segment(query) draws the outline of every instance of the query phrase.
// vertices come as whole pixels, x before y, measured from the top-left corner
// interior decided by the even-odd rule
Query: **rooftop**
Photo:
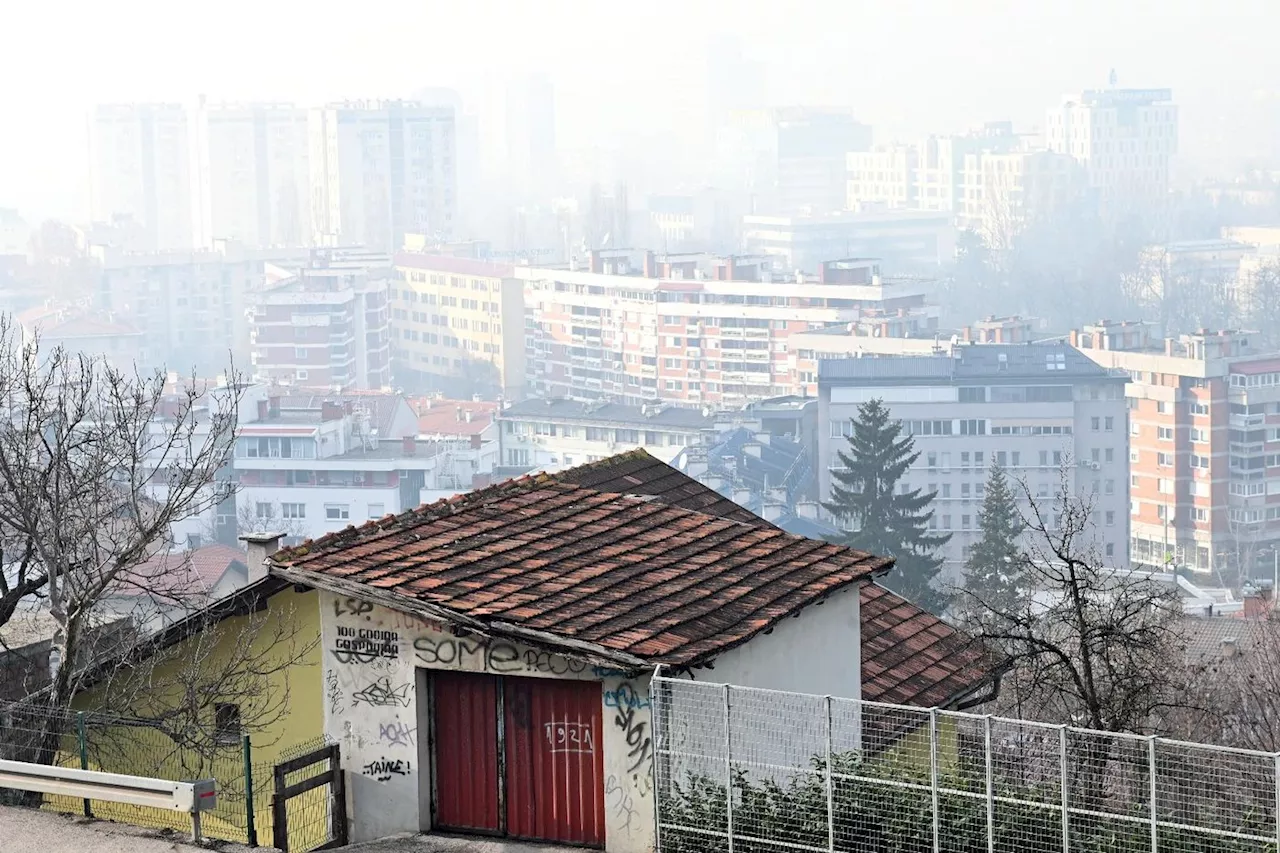
[[[604,493],[539,475],[509,482],[354,527],[276,553],[272,573],[290,581],[376,601],[392,608],[430,615],[476,631],[535,640],[627,666],[697,666],[746,641],[803,608],[891,568],[891,559],[631,496]]]
[[[879,358],[825,359],[819,361],[819,380],[825,382],[873,384],[894,381],[919,381],[931,383],[976,379],[1001,380],[1054,380],[1108,377],[1110,373],[1073,347],[1058,343],[976,344],[955,347],[952,355],[900,356]]]
[[[513,265],[447,255],[407,252],[400,252],[395,255],[394,262],[395,266],[461,275],[485,277],[511,277],[513,270]]]
[[[862,684],[863,699],[925,707],[946,706],[971,695],[1003,668],[1003,663],[947,623],[879,585],[865,582],[860,588]],[[556,473],[552,479],[589,487],[599,491],[651,496],[664,503],[769,529],[774,526],[678,470],[655,459],[643,450],[636,450]]]
[[[418,434],[422,436],[462,436],[479,435],[491,424],[498,409],[498,403],[489,401],[462,401],[421,397],[408,400],[418,417]]]
[[[513,404],[500,412],[499,419],[528,420],[547,418],[595,423],[603,422],[641,427],[648,425],[693,429],[711,428],[714,424],[714,418],[698,409],[676,407],[655,402],[644,406],[632,406],[614,403],[589,403],[561,398],[555,399],[532,398]]]

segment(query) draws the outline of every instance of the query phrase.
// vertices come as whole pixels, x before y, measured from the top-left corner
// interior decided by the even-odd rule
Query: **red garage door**
[[[439,828],[600,847],[604,845],[602,696],[599,683],[432,671],[434,782],[436,810],[435,823]]]
[[[435,825],[443,829],[497,833],[502,829],[499,803],[498,720],[497,709],[499,682],[495,676],[436,671],[432,673],[432,706],[434,713],[434,772],[436,803]]]
[[[506,677],[504,686],[507,834],[514,837],[599,846],[604,844],[603,760],[601,690],[599,683]]]

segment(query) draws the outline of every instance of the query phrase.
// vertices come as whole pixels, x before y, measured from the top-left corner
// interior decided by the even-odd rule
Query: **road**
[[[162,836],[157,831],[103,821],[89,821],[82,818],[16,807],[0,807],[0,849],[7,853],[127,853],[208,853],[209,848],[190,845],[185,837],[176,835]],[[240,852],[248,853],[249,849],[238,845],[218,844],[217,849],[222,853]],[[263,853],[262,847],[253,853]]]

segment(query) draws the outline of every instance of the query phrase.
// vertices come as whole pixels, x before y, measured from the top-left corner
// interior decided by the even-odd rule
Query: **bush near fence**
[[[790,851],[1010,853],[1138,853],[1143,850],[1176,853],[1275,853],[1280,832],[1280,755],[947,712],[657,678],[652,689],[656,740],[655,771],[659,853],[784,853]]]
[[[250,841],[247,791],[252,794],[253,825],[258,844],[270,847],[273,834],[272,801],[275,763],[322,748],[328,741],[322,737],[293,746],[270,762],[253,761],[251,745],[240,739],[208,755],[182,749],[157,728],[145,722],[87,712],[53,712],[20,703],[0,705],[0,758],[36,762],[46,757],[53,765],[177,780],[214,778],[217,782],[217,807],[202,814],[202,834],[207,838],[246,844]],[[293,851],[309,851],[330,840],[330,804],[328,787],[319,787],[290,800],[287,806],[290,846]],[[143,827],[190,832],[190,816],[163,809],[91,799],[89,809],[94,817]],[[44,794],[40,807],[51,812],[84,814],[84,799]],[[41,756],[40,741],[48,731],[60,732],[55,755]],[[0,803],[29,804],[29,796],[25,792],[0,790]],[[288,775],[290,785],[326,771],[324,763]],[[84,746],[82,762],[81,730]]]

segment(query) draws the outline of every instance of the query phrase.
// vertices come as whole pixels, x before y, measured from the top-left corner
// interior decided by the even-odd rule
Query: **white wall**
[[[807,607],[796,617],[783,620],[768,634],[762,634],[716,658],[711,672],[699,672],[697,680],[744,686],[856,699],[861,698],[860,627],[860,588],[856,585],[831,596],[822,604]]]
[[[620,673],[506,641],[456,637],[443,626],[403,613],[321,592],[325,733],[340,743],[347,784],[352,843],[398,833],[430,830],[430,750],[425,738],[430,718],[425,689],[425,669],[447,669],[533,677],[577,679],[600,682],[603,717],[603,766],[605,781],[606,849],[612,853],[646,853],[653,847],[652,727],[648,676],[629,681]],[[359,632],[380,632],[362,647],[375,648],[379,654],[351,655],[349,631],[356,632],[355,642],[363,642]],[[366,692],[373,685],[377,698]]]

